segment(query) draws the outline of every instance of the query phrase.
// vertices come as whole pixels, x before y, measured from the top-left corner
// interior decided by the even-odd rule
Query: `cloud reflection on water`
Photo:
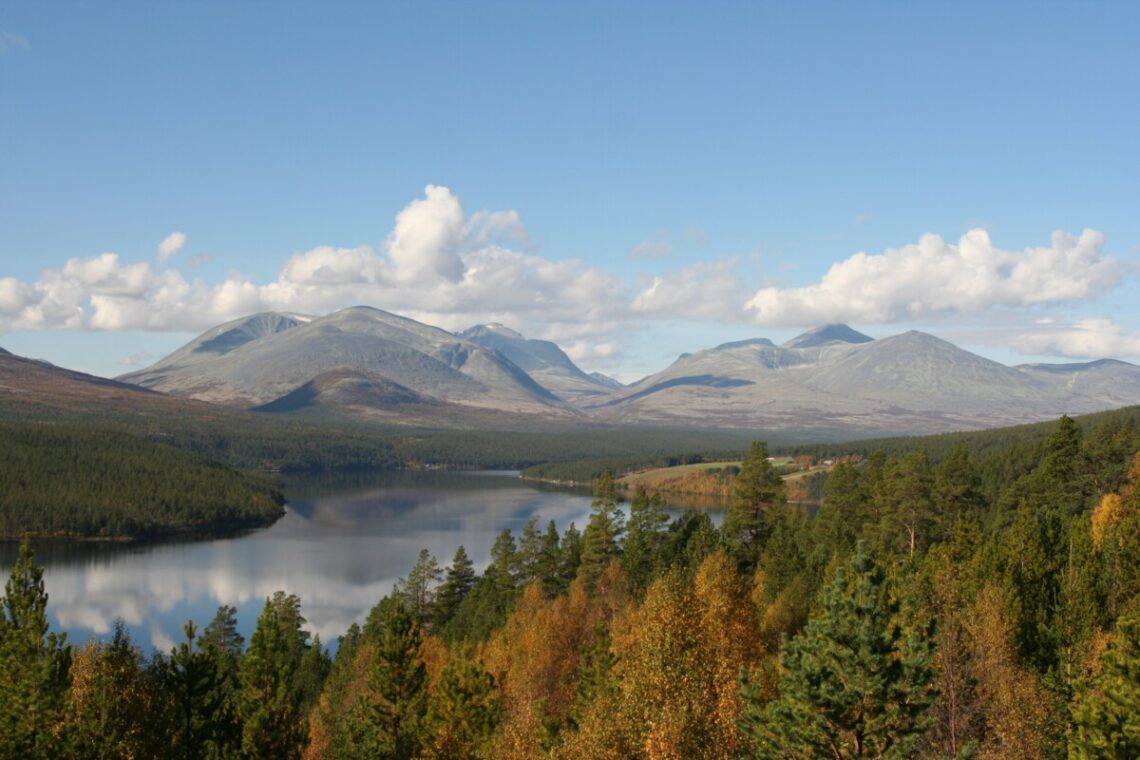
[[[205,627],[220,604],[237,607],[240,628],[247,639],[266,597],[279,589],[299,596],[309,629],[327,643],[335,641],[352,622],[362,622],[370,608],[411,568],[421,548],[427,548],[445,566],[462,543],[479,569],[485,568],[495,536],[505,527],[517,532],[533,514],[539,516],[541,525],[554,518],[561,532],[572,521],[583,527],[589,512],[589,496],[539,490],[511,477],[402,475],[373,486],[339,490],[333,483],[293,501],[290,510],[275,526],[234,539],[148,545],[37,545],[37,558],[44,567],[53,627],[67,631],[72,642],[109,634],[116,619],[122,619],[138,644],[166,651],[183,637],[182,626],[188,618]],[[0,560],[10,566],[15,556],[15,546],[0,547]]]

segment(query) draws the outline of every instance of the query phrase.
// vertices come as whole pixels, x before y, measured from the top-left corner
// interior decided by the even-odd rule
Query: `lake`
[[[370,609],[409,571],[422,548],[428,548],[445,567],[462,544],[480,571],[486,566],[495,537],[506,527],[517,534],[532,516],[538,516],[541,529],[553,518],[561,533],[572,522],[584,530],[592,500],[587,492],[558,490],[502,472],[395,473],[349,478],[294,479],[286,482],[287,514],[272,526],[233,538],[205,541],[143,544],[36,542],[36,559],[44,568],[52,630],[64,630],[74,644],[109,635],[116,620],[123,620],[137,645],[166,651],[183,638],[182,626],[190,618],[203,628],[223,603],[237,607],[240,630],[248,639],[267,596],[280,589],[299,596],[308,629],[330,645],[354,622],[362,622]],[[18,553],[17,544],[0,544],[0,561],[5,579]]]

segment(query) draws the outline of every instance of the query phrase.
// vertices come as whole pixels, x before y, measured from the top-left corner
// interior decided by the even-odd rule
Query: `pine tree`
[[[764,511],[773,505],[785,503],[785,490],[781,476],[769,460],[767,444],[761,441],[755,441],[741,463],[741,468],[734,481],[732,497],[721,530],[722,540],[742,571],[749,575],[755,569],[759,553],[768,534]]]
[[[44,587],[43,570],[36,562],[29,544],[25,539],[6,586],[0,613],[0,757],[27,758],[53,757],[56,751],[56,738],[52,732],[61,712],[70,658],[64,636],[50,632],[46,612],[48,597]]]
[[[934,475],[934,495],[935,510],[950,538],[959,530],[961,521],[966,520],[973,522],[985,505],[985,498],[981,491],[981,481],[976,467],[964,445],[954,446],[936,469]]]
[[[439,676],[438,687],[431,696],[426,716],[427,737],[423,756],[428,760],[464,760],[489,757],[489,743],[502,715],[495,679],[475,661],[462,657],[457,657],[450,660]]]
[[[601,574],[613,559],[617,558],[620,550],[619,539],[624,529],[624,518],[618,506],[618,501],[613,473],[607,470],[599,478],[596,484],[590,519],[583,537],[581,560],[577,577],[584,582],[587,588],[593,588]]]
[[[456,551],[454,557],[436,594],[433,616],[433,630],[438,631],[450,621],[475,584],[476,576],[473,563],[469,558],[464,547],[460,545]]]
[[[305,621],[300,612],[300,600],[294,595],[278,591],[268,598],[251,637],[249,649],[240,665],[241,689],[238,702],[243,725],[242,748],[246,754],[258,757],[299,758],[307,739],[307,725],[302,705],[303,697],[298,678],[301,662],[308,645],[308,633],[301,628]]]
[[[437,560],[427,549],[421,549],[416,562],[406,578],[401,578],[397,584],[397,592],[401,595],[410,614],[419,627],[423,627],[431,615],[435,596],[435,586],[442,576]]]
[[[923,450],[890,460],[887,466],[886,477],[876,503],[879,520],[875,546],[885,555],[898,553],[909,559],[924,552],[931,542],[940,538],[933,502],[934,481],[928,457]]]
[[[649,497],[643,485],[639,485],[630,504],[630,517],[628,522],[626,539],[623,548],[623,565],[633,588],[638,590],[646,588],[658,569],[662,556],[662,548],[668,521],[668,517],[664,510],[664,502],[658,494]]]
[[[421,630],[402,605],[389,605],[368,676],[368,695],[357,704],[350,718],[351,745],[344,750],[345,758],[368,758],[372,760],[410,760],[420,749],[422,724],[426,709],[426,673],[420,650],[422,639]]]
[[[542,558],[542,536],[538,530],[538,516],[532,516],[523,527],[518,545],[520,584],[524,585],[536,579],[538,574],[538,568]]]
[[[207,744],[210,740],[216,714],[222,711],[222,695],[215,682],[218,676],[216,665],[201,648],[199,640],[196,648],[197,628],[191,620],[184,625],[185,641],[174,647],[170,656],[167,690],[172,696],[175,730],[172,740],[172,756],[188,760],[205,757]]]
[[[764,598],[771,602],[797,580],[805,576],[808,566],[807,558],[810,551],[810,528],[803,514],[797,509],[783,503],[769,508],[767,517],[769,536],[759,563],[764,579]]]
[[[581,564],[582,544],[582,535],[572,521],[564,533],[560,542],[557,587],[559,592],[565,591],[576,577]]]
[[[560,537],[554,520],[550,520],[542,537],[540,556],[536,570],[536,578],[540,583],[546,595],[552,597],[564,590],[561,585],[560,568],[562,557],[560,546]]]
[[[755,742],[755,758],[908,758],[930,722],[929,711],[932,699],[930,646],[918,630],[905,635],[898,621],[899,605],[892,599],[883,570],[875,565],[860,544],[845,567],[839,568],[833,581],[824,590],[820,615],[810,620],[803,632],[785,644],[780,661],[779,696],[764,708],[756,704],[754,691],[746,689],[747,710],[741,722],[741,729]]]
[[[239,677],[239,665],[244,649],[244,639],[237,629],[236,610],[233,606],[223,605],[218,608],[214,617],[204,630],[198,641],[198,652],[210,665],[213,670],[207,710],[212,714],[208,722],[207,756],[211,758],[223,758],[236,757],[241,749],[242,725],[238,709]]]
[[[1099,668],[1088,687],[1077,699],[1073,707],[1073,728],[1070,735],[1069,756],[1071,760],[1140,758],[1140,604],[1134,604],[1133,608],[1118,620],[1115,634],[1100,657]]]
[[[833,555],[847,556],[853,550],[861,529],[867,524],[869,511],[868,497],[859,471],[849,462],[840,462],[829,473],[825,484],[822,504],[813,523],[814,541],[813,564],[821,569],[830,562]]]

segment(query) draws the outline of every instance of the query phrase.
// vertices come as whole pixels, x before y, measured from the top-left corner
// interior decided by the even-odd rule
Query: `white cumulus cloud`
[[[1039,323],[1033,328],[1013,336],[1011,342],[1013,346],[1024,353],[1034,355],[1055,355],[1073,358],[1140,357],[1140,332],[1130,330],[1107,319],[1094,318],[1081,320],[1071,324]]]
[[[837,321],[872,323],[902,322],[937,316],[977,313],[993,307],[1028,307],[1039,304],[1079,301],[1095,297],[1118,283],[1122,273],[1116,261],[1103,253],[1104,235],[1089,229],[1077,236],[1055,231],[1050,246],[1008,251],[994,246],[987,231],[974,229],[962,236],[956,245],[934,234],[924,235],[917,244],[891,249],[879,254],[858,253],[832,266],[818,283],[794,288],[766,287],[757,291],[747,305],[758,325],[797,326]]]
[[[637,313],[667,317],[682,315],[688,319],[736,321],[741,318],[748,291],[739,274],[739,259],[732,258],[710,262],[704,262],[659,276],[654,276],[633,300],[632,309]]]
[[[468,232],[466,215],[457,197],[446,187],[428,185],[425,189],[425,198],[413,201],[397,215],[395,226],[386,242],[387,253],[395,267],[397,278],[405,282],[414,282],[429,279],[441,279],[454,282],[461,278],[465,268],[460,253]]]
[[[624,280],[608,269],[574,259],[552,259],[538,254],[516,209],[467,211],[448,187],[431,185],[396,214],[389,231],[379,230],[376,244],[347,247],[324,245],[286,255],[273,279],[255,280],[235,271],[212,281],[196,275],[193,260],[176,256],[185,247],[186,235],[175,231],[160,243],[154,260],[130,262],[113,252],[69,259],[61,266],[44,269],[35,281],[0,276],[0,329],[203,330],[241,316],[269,310],[319,315],[363,303],[455,331],[483,322],[501,322],[531,337],[554,340],[576,359],[615,366],[637,331],[652,321],[735,323],[750,320],[764,325],[804,327],[835,321],[886,323],[959,315],[985,316],[999,309],[1008,320],[1024,321],[1027,328],[1015,345],[1031,352],[1070,355],[1137,355],[1135,334],[1095,320],[1068,326],[1042,323],[1039,305],[1084,302],[1119,283],[1125,269],[1104,252],[1104,236],[1090,229],[1076,236],[1055,232],[1050,245],[1013,251],[997,248],[984,230],[972,230],[954,244],[928,234],[917,243],[875,254],[858,253],[832,266],[818,282],[802,287],[751,288],[743,277],[741,258],[725,258],[661,270],[636,282]]]
[[[423,197],[412,201],[397,214],[393,228],[379,247],[364,245],[350,248],[321,246],[286,257],[275,279],[260,283],[235,272],[214,283],[189,276],[171,263],[185,238],[172,235],[161,243],[156,262],[125,262],[116,252],[69,259],[62,267],[45,269],[35,283],[10,277],[0,278],[0,329],[38,328],[181,330],[204,329],[243,315],[268,310],[321,314],[356,304],[369,304],[456,331],[487,320],[513,325],[533,337],[605,344],[627,324],[629,299],[621,282],[609,272],[572,259],[556,261],[525,251],[532,244],[517,211],[477,211],[469,215],[448,187],[428,186]]]

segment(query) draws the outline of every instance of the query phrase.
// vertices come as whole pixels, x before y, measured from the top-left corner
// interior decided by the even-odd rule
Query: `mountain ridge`
[[[868,434],[925,433],[1022,423],[1140,403],[1140,367],[1111,359],[1067,365],[1024,365],[1010,367],[972,353],[938,337],[914,330],[876,340],[843,324],[822,325],[779,345],[760,336],[686,353],[660,371],[625,386],[585,372],[554,342],[534,339],[500,323],[482,324],[454,333],[371,307],[357,306],[318,318],[276,313],[254,315],[213,328],[150,367],[118,378],[166,392],[274,414],[324,414],[420,424],[483,424],[495,414],[606,425],[621,424],[739,428]]]

